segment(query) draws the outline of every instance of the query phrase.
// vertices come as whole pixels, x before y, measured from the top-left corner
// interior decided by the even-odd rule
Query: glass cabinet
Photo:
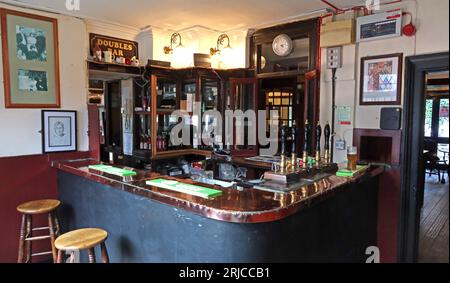
[[[231,144],[231,152],[233,156],[255,156],[258,152],[257,139],[258,135],[257,98],[257,78],[232,78],[230,81],[230,105],[235,114],[232,124],[233,132],[233,140],[228,134],[226,144]],[[244,116],[238,117],[243,114]]]

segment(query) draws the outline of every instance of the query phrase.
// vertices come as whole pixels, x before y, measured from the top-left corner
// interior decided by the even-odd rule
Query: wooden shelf
[[[135,114],[138,115],[151,115],[151,112],[149,111],[135,111]]]
[[[305,71],[291,70],[293,71],[284,71],[267,73],[263,73],[257,74],[257,78],[261,79],[266,78],[274,78],[289,77],[296,76],[305,75]]]
[[[213,151],[194,149],[183,149],[181,150],[175,150],[160,152],[159,152],[151,158],[154,160],[164,159],[167,158],[178,157],[184,155],[197,155],[207,157],[211,157]]]
[[[170,114],[178,109],[157,109],[156,113],[158,114],[156,115],[166,115]]]

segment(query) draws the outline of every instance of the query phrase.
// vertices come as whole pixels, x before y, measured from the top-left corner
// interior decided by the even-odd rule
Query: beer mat
[[[196,185],[188,184],[176,181],[161,178],[157,179],[146,181],[146,184],[152,186],[165,189],[183,193],[207,199],[209,199],[223,195],[222,191]]]
[[[357,170],[351,171],[353,170],[349,170],[346,168],[341,168],[337,171],[336,176],[341,177],[350,177],[348,178],[354,177],[366,171],[369,167],[370,166],[362,165],[358,165],[357,168]]]
[[[276,163],[281,161],[281,158],[278,156],[254,156],[256,157],[252,157],[244,158],[249,161],[250,161],[266,163]]]
[[[301,187],[309,185],[315,182],[308,180],[299,180],[301,181],[289,184],[278,183],[280,182],[266,181],[260,185],[256,185],[255,184],[254,189],[271,192],[278,193],[289,193],[293,191],[299,190]]]
[[[98,165],[91,165],[87,167],[90,169],[95,170],[109,174],[114,175],[121,177],[133,176],[137,175],[137,172],[130,170],[123,169],[107,165],[100,164]]]

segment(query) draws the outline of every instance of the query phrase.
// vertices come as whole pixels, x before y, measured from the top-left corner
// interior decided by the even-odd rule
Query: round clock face
[[[285,34],[281,34],[276,37],[273,42],[272,47],[275,54],[279,56],[287,56],[292,52],[293,48],[293,42],[291,38],[287,35]]]

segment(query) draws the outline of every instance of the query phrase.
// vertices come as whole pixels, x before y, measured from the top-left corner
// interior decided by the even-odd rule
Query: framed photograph
[[[48,110],[42,110],[42,131],[43,149],[43,153],[65,152],[76,151],[77,149],[77,115],[76,111]]]
[[[361,58],[360,96],[360,105],[401,105],[401,91],[403,54],[399,54],[394,54]]]
[[[5,9],[0,9],[2,41],[4,83],[5,91],[5,108],[60,108],[60,101],[59,68],[58,45],[58,28],[56,19]]]

